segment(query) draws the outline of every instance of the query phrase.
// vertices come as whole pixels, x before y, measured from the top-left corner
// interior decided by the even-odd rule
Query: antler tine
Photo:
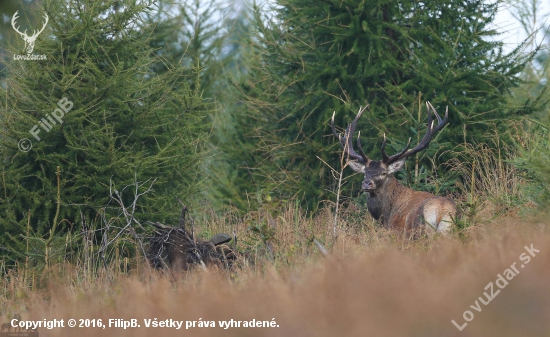
[[[362,148],[360,140],[360,131],[358,132],[357,143],[357,147],[358,145],[359,152],[363,158],[366,162],[367,163],[369,163],[371,161],[365,153]]]
[[[344,135],[342,138],[337,132],[334,123],[334,118],[335,114],[334,112],[331,121],[331,125],[333,134],[339,138],[341,147],[348,156],[365,164],[367,160],[363,156],[358,154],[353,148],[352,142],[353,134],[355,131],[356,124],[358,120],[361,116],[364,111],[369,105],[360,108],[358,113],[353,121],[349,124],[344,133]]]
[[[331,127],[333,135],[341,141],[341,139],[340,134],[337,133],[334,122],[335,116],[335,112],[334,110],[331,120]]]
[[[334,136],[339,139],[339,144],[342,150],[346,149],[345,148],[345,141],[342,140],[342,136],[336,130],[334,122],[335,114],[335,112],[333,112],[333,115],[331,121],[331,128]]]
[[[432,106],[430,102],[427,102],[428,105],[435,115],[438,121],[438,124],[433,131],[434,134],[443,128],[446,123],[447,123],[448,119],[448,105],[446,108],[446,112],[444,118],[445,119],[441,119],[434,107]]]
[[[15,21],[19,18],[18,9],[14,14],[12,18],[12,25],[16,26],[15,25]]]
[[[384,164],[390,164],[400,159],[406,158],[411,156],[427,148],[432,139],[433,135],[439,131],[447,124],[448,120],[448,106],[446,112],[444,119],[441,118],[433,107],[430,102],[426,102],[428,113],[428,125],[426,133],[420,142],[412,149],[408,150],[410,143],[410,139],[405,149],[399,153],[390,157],[386,160],[384,160]],[[434,114],[438,122],[437,126],[434,126]],[[384,139],[383,145],[385,145],[385,141]]]
[[[402,151],[398,153],[388,157],[385,153],[383,149],[382,151],[383,155],[383,162],[386,164],[390,164],[396,161],[397,160],[408,151],[411,142],[411,138],[409,138],[407,143],[405,147]],[[384,134],[384,139],[383,144],[384,148],[385,146],[386,139]]]
[[[12,18],[11,24],[12,22],[12,27],[13,27],[15,31],[21,35],[25,35],[26,37],[26,29],[24,33],[20,32],[19,29],[20,26],[17,26],[16,28],[16,21],[19,17],[18,10],[17,10]]]
[[[383,137],[383,141],[381,147],[381,151],[383,159],[382,160],[384,163],[388,161],[389,157],[387,155],[385,151],[386,141],[386,137],[384,132]]]
[[[41,30],[33,34],[33,36],[37,36],[43,32],[46,27],[47,23],[49,22],[49,18],[47,14],[45,13],[44,12],[44,17],[45,21],[42,28],[41,29]]]
[[[365,160],[362,156],[358,155],[353,148],[352,142],[353,140],[353,135],[355,132],[356,125],[358,120],[362,115],[365,109],[361,106],[356,116],[352,122],[350,123],[346,129],[344,136],[344,140],[346,143],[348,154],[353,158],[358,160],[362,162]]]

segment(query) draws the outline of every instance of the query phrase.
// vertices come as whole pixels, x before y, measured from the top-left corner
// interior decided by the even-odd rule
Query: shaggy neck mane
[[[376,193],[370,192],[367,200],[368,210],[375,219],[380,221],[382,224],[387,225],[391,214],[406,206],[407,202],[410,198],[409,196],[412,192],[412,190],[404,186],[393,176],[388,176],[388,177],[383,185]]]

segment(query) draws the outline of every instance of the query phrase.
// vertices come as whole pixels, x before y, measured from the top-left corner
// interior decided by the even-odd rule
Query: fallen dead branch
[[[216,234],[209,241],[205,241],[195,236],[193,222],[191,218],[191,228],[189,231],[186,226],[188,211],[187,207],[182,204],[182,211],[180,219],[179,227],[173,227],[164,225],[160,223],[149,223],[155,227],[153,236],[149,238],[149,248],[146,255],[152,266],[157,269],[165,268],[169,268],[177,270],[189,270],[195,266],[205,269],[210,265],[214,265],[228,269],[232,267],[237,259],[237,255],[233,247],[227,245],[231,240],[236,241],[236,239],[227,234]]]

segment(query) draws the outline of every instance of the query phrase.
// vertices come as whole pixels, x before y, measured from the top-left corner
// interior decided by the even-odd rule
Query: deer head
[[[33,34],[29,37],[26,33],[27,29],[23,32],[19,31],[19,27],[16,27],[16,21],[18,18],[18,11],[16,11],[13,17],[11,22],[12,26],[17,33],[20,34],[25,42],[25,48],[28,54],[31,54],[33,51],[36,39],[38,35],[42,33],[46,26],[49,20],[48,14],[44,14],[44,17],[45,21],[42,28],[38,31],[37,30],[33,30]]]
[[[407,145],[402,151],[389,157],[385,152],[386,140],[385,133],[381,148],[382,158],[380,161],[372,160],[365,154],[361,146],[360,131],[358,135],[357,140],[358,153],[353,149],[352,140],[358,120],[368,106],[361,108],[353,121],[346,129],[343,137],[337,133],[334,124],[334,113],[331,122],[332,132],[339,140],[344,153],[350,160],[349,165],[354,171],[364,174],[364,179],[362,183],[362,190],[373,193],[380,189],[386,183],[387,176],[402,169],[407,158],[427,148],[433,136],[444,127],[448,120],[448,106],[444,118],[442,120],[431,103],[427,102],[428,118],[428,125],[426,133],[418,145],[411,149],[409,149],[411,139],[409,138]],[[436,116],[438,124],[434,126],[433,115]]]

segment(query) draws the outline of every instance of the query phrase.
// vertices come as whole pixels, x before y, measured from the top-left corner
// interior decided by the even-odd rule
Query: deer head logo
[[[13,17],[11,22],[12,26],[17,33],[20,34],[25,42],[25,48],[27,52],[27,54],[31,54],[33,51],[36,39],[37,39],[38,35],[42,33],[46,26],[48,22],[49,18],[47,14],[44,14],[44,17],[45,21],[42,28],[38,31],[37,30],[33,30],[33,34],[31,36],[27,35],[26,30],[24,32],[20,32],[19,27],[16,27],[16,21],[18,18],[18,11],[16,11]]]

